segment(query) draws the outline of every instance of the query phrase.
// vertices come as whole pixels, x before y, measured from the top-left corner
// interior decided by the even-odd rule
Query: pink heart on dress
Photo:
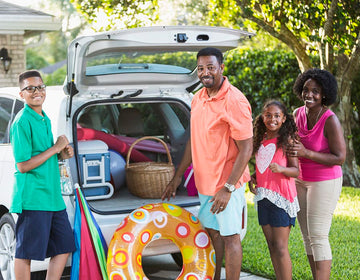
[[[255,157],[256,157],[256,165],[260,173],[263,174],[270,164],[274,156],[276,149],[276,145],[273,143],[269,143],[265,148],[262,143],[261,145]]]

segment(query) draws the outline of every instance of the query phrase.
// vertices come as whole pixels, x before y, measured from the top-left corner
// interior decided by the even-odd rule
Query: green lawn
[[[332,248],[333,258],[331,279],[351,280],[360,279],[360,188],[343,187],[341,196],[334,215],[330,235],[330,241]],[[243,241],[243,261],[242,270],[271,279],[275,279],[274,273],[265,239],[257,220],[257,214],[252,201],[253,195],[247,191],[246,196],[248,204],[248,217],[247,234]],[[298,222],[291,232],[289,242],[289,248],[292,260],[293,268],[293,280],[311,280],[312,278],[310,269],[303,246],[299,225]]]

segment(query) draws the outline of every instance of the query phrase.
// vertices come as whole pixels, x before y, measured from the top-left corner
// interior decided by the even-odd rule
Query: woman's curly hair
[[[323,97],[322,100],[322,104],[326,106],[332,105],[336,101],[337,95],[337,82],[334,76],[330,72],[320,69],[314,68],[306,71],[298,76],[293,87],[293,91],[302,101],[302,93],[304,84],[307,80],[312,79],[316,81],[321,88],[321,92]]]
[[[275,100],[270,100],[265,103],[263,107],[263,112],[270,106],[277,106],[282,112],[286,118],[285,122],[282,125],[278,132],[279,136],[277,142],[277,148],[282,148],[284,152],[289,147],[291,146],[294,140],[298,139],[297,131],[297,127],[295,123],[293,115],[288,113],[286,106],[282,102]],[[253,155],[258,151],[266,133],[266,127],[264,123],[262,114],[260,114],[255,118],[254,129],[254,144]]]

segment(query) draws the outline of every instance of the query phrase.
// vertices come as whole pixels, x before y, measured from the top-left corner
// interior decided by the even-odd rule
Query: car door
[[[24,107],[24,102],[14,96],[7,94],[0,94],[0,183],[1,189],[6,190],[12,189],[13,184],[13,180],[15,168],[14,160],[9,137],[10,127],[13,121],[16,114]],[[10,202],[11,192],[5,191],[7,192],[0,192],[2,197],[2,201],[8,206]]]

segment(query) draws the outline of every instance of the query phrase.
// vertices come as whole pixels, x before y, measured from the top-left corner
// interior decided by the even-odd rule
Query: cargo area
[[[130,166],[147,163],[150,167],[158,163],[164,164],[166,169],[171,162],[175,170],[180,161],[189,135],[189,121],[190,115],[189,110],[185,104],[169,100],[165,102],[159,102],[154,101],[147,103],[143,101],[108,104],[98,104],[85,107],[80,110],[77,117],[76,142],[73,146],[77,156],[70,160],[70,169],[72,173],[73,182],[78,182],[83,188],[83,193],[94,211],[102,214],[127,213],[146,204],[162,202],[159,194],[154,197],[148,197],[140,195],[127,185],[131,182],[126,173]],[[183,183],[178,189],[176,197],[168,202],[184,207],[194,206],[199,204],[191,171],[189,177],[184,177]],[[157,188],[156,181],[147,186],[144,182],[144,190],[147,195],[152,194],[152,189]]]

